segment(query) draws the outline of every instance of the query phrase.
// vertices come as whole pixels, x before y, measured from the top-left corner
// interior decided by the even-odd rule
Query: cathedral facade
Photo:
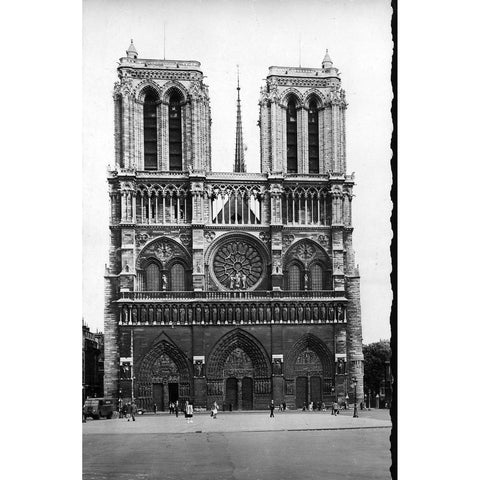
[[[132,43],[117,67],[119,79],[114,86],[115,136],[115,165],[108,174],[111,211],[109,260],[105,274],[105,396],[135,399],[139,408],[164,410],[171,401],[192,402],[196,408],[210,408],[214,401],[230,409],[266,409],[271,400],[285,402],[289,408],[300,408],[306,403],[350,399],[363,399],[363,365],[359,278],[352,245],[352,201],[353,175],[347,175],[345,148],[345,98],[338,72],[327,53],[320,68],[270,67],[260,95],[260,173],[245,172],[238,84],[236,149],[233,172],[214,172],[211,168],[211,120],[209,93],[198,61],[141,59]]]

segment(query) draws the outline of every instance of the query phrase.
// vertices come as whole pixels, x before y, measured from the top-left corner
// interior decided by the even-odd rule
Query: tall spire
[[[240,99],[239,71],[238,64],[237,67],[237,111],[236,134],[235,159],[234,166],[234,172],[246,172],[246,168],[244,160],[244,150],[242,130],[241,110]]]

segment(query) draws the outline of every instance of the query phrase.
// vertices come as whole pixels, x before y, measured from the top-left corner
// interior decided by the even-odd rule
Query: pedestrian
[[[178,399],[175,403],[174,409],[175,411],[176,418],[178,418],[179,408],[179,404]]]
[[[309,407],[309,411],[313,411],[313,402],[310,402]]]
[[[169,402],[169,414],[172,414],[172,402]]]
[[[270,405],[270,418],[274,418],[274,412],[275,406],[274,401],[272,398]]]
[[[127,405],[125,402],[122,407],[122,418],[126,418],[127,414]]]
[[[131,413],[132,421],[135,421],[135,415],[137,411],[137,408],[135,402],[132,402],[131,407]]]
[[[322,401],[321,404],[321,409],[322,411],[326,411],[326,407],[325,402]]]
[[[153,406],[154,413],[156,416],[157,410],[157,406],[155,402]]]
[[[187,421],[187,423],[193,423],[193,405],[191,404],[187,401],[186,403],[185,410],[185,417]]]
[[[333,404],[333,407],[334,415],[337,416],[339,412],[339,406],[336,400]]]
[[[126,408],[126,413],[125,417],[127,418],[127,421],[130,421],[131,411],[132,411],[131,404],[129,403],[127,403]]]
[[[286,411],[286,403],[287,402],[283,401],[283,411]]]
[[[215,419],[217,418],[218,408],[217,402],[215,401],[212,407],[211,417],[212,415],[213,419]]]
[[[306,402],[304,402],[303,405],[302,411],[306,411]]]

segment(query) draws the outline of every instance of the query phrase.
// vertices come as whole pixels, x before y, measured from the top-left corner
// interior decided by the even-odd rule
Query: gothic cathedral
[[[335,399],[363,399],[363,365],[359,278],[352,245],[352,190],[355,180],[346,171],[345,138],[345,95],[338,72],[327,53],[320,68],[270,66],[260,97],[260,173],[246,173],[241,125],[240,88],[237,84],[237,132],[233,172],[214,172],[211,168],[211,117],[208,88],[198,61],[141,59],[132,43],[117,67],[119,79],[114,88],[115,136],[115,166],[108,174],[111,211],[109,263],[105,273],[105,396],[134,400],[142,409],[166,409],[171,401],[192,402],[197,409],[208,408],[216,401],[220,407],[245,410],[266,409],[271,400],[295,409],[311,402],[329,404]]]

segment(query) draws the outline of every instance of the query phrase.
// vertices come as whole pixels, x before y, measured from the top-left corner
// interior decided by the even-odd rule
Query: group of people
[[[122,418],[126,418],[128,422],[129,420],[130,422],[130,417],[134,422],[135,420],[135,415],[137,411],[137,408],[135,402],[129,403],[131,402],[123,404],[123,405],[119,411],[119,417]]]
[[[302,408],[302,411],[317,411],[315,410],[322,411],[326,411],[326,406],[324,402],[323,401],[313,402],[313,401],[308,404],[305,401]]]
[[[179,408],[179,404],[178,400],[175,402],[170,402],[169,405],[169,414],[175,414],[175,415],[178,419]],[[157,412],[157,407],[155,403],[154,408],[155,415]]]

